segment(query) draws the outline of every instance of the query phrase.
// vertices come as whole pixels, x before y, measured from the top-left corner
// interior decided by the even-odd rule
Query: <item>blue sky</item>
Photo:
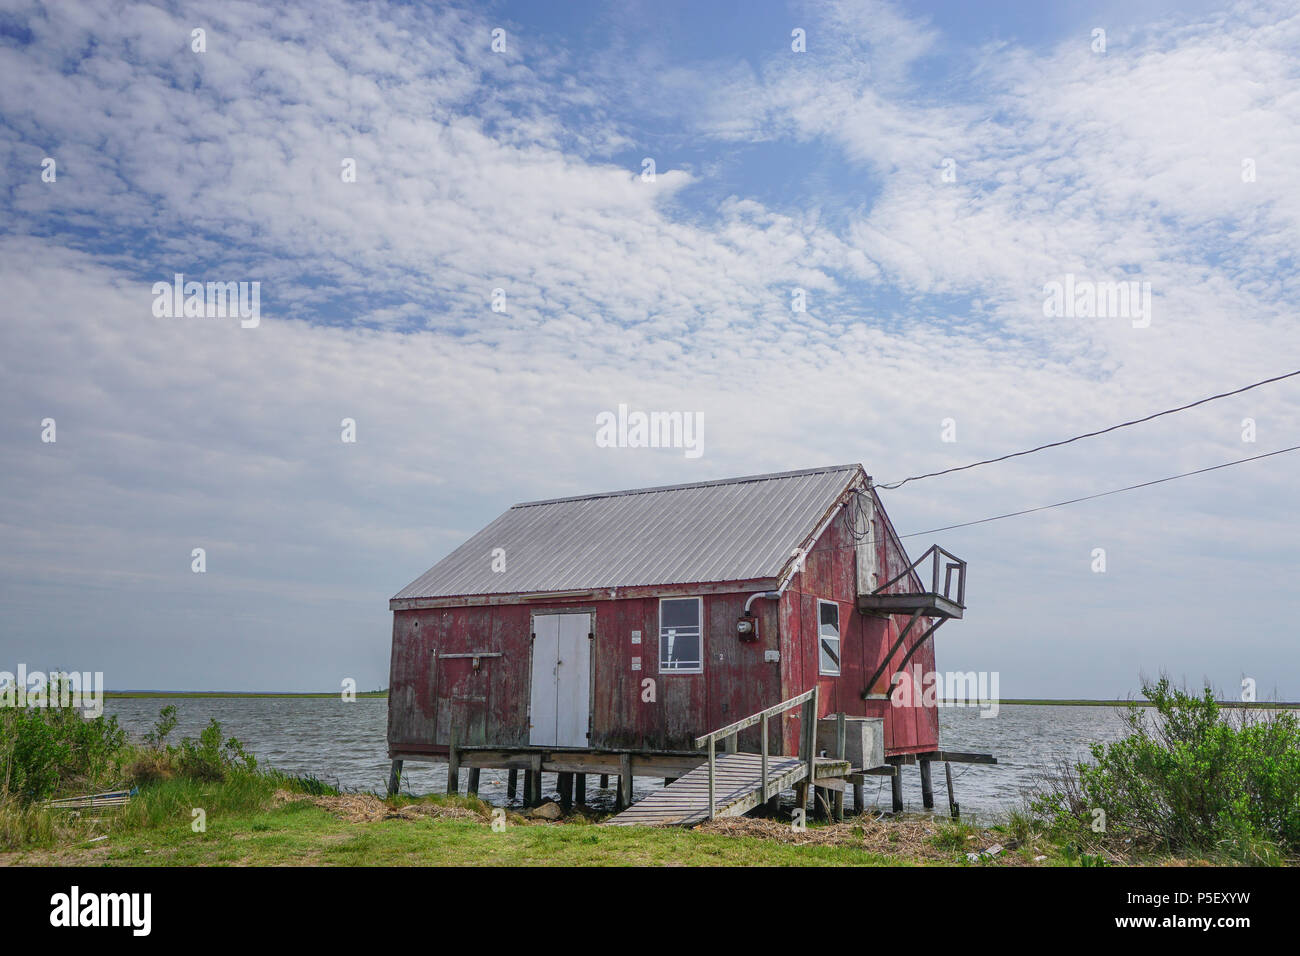
[[[1015,451],[1296,368],[1294,243],[1300,221],[1300,19],[1289,4],[344,4],[7,4],[0,11],[0,371],[0,665],[104,670],[108,686],[311,690],[386,683],[390,596],[514,501],[857,461],[882,481]],[[1232,693],[1250,675],[1264,694],[1300,699],[1293,579],[1298,464],[1285,456],[1125,496],[940,535],[940,543],[971,561],[968,619],[942,632],[940,667],[999,671],[1005,696],[1122,696],[1159,670]],[[1280,384],[1105,438],[883,494],[899,531],[923,530],[1190,470],[1296,443],[1296,385]],[[154,317],[151,284],[180,272],[200,280],[260,282],[262,323]],[[620,405],[703,414],[705,454],[595,446],[595,415]],[[1043,317],[1043,286],[1068,274],[1093,282],[1150,282],[1153,319]],[[206,548],[208,572],[190,573],[192,548]],[[357,443],[340,442],[342,418],[357,420]],[[57,420],[57,443],[40,442],[42,419]],[[790,311],[794,288],[806,291],[807,312]],[[1106,573],[1091,570],[1093,549],[1106,549]],[[806,31],[806,53],[790,49],[793,29]],[[1256,421],[1257,441],[1242,441],[1242,419]]]

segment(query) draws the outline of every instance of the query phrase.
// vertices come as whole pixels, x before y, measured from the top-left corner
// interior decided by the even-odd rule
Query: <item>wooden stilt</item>
[[[625,807],[631,806],[633,794],[633,777],[631,769],[631,756],[627,754],[620,754],[620,783],[619,792],[621,805]]]
[[[575,790],[574,799],[577,804],[584,807],[586,803],[586,781],[587,775],[584,773],[579,773],[575,775]]]
[[[566,814],[571,812],[573,804],[573,780],[574,774],[571,772],[560,772],[557,776],[557,786],[559,791],[561,810]]]
[[[601,774],[599,781],[599,788],[603,790],[608,789],[609,785],[609,774]]]
[[[531,806],[533,790],[533,770],[524,770],[524,789],[523,802],[525,806]]]
[[[516,798],[518,787],[518,775],[519,771],[515,769],[508,770],[507,787],[507,795],[508,801],[513,802]]]
[[[795,797],[795,808],[803,808],[806,813],[809,793],[809,783],[805,780],[796,783],[794,787]]]
[[[904,808],[902,786],[901,768],[895,765],[894,772],[890,779],[891,784],[892,809],[894,813],[901,813]]]
[[[832,808],[832,815],[835,822],[843,822],[845,817],[844,810],[844,788],[841,786],[835,789],[833,793]]]
[[[453,743],[450,748],[449,754],[447,778],[447,794],[457,794],[459,791],[459,755],[458,750]]]
[[[481,768],[474,767],[469,769],[469,773],[466,792],[468,796],[477,796],[479,791]]]
[[[960,814],[960,809],[959,804],[955,802],[954,797],[953,781],[950,762],[945,762],[945,768],[950,814],[953,819],[959,818]]]
[[[828,820],[830,817],[830,792],[828,788],[824,787],[814,787],[814,818],[821,820]]]
[[[531,770],[532,786],[530,792],[530,805],[537,806],[541,804],[542,800],[542,758],[539,756],[532,758],[533,765]]]
[[[922,758],[919,762],[923,804],[924,809],[934,809],[934,802],[931,769],[931,761]]]
[[[390,774],[388,782],[387,791],[388,796],[393,796],[398,792],[403,761],[399,759],[394,759],[391,764]]]
[[[853,785],[853,806],[855,814],[862,814],[865,810],[864,786],[862,782],[855,782]],[[859,776],[858,781],[862,780]]]

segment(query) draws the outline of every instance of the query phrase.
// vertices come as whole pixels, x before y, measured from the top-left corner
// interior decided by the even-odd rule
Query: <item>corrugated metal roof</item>
[[[750,580],[775,577],[843,492],[863,474],[861,466],[857,464],[516,504],[395,596],[394,600]],[[492,557],[495,548],[504,548],[506,571],[492,571]]]

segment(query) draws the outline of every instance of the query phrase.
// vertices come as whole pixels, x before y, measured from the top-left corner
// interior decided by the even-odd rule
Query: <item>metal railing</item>
[[[899,574],[871,593],[878,595],[883,594],[886,590],[908,575],[914,575],[920,586],[924,588],[924,581],[916,571],[927,560],[931,561],[930,578],[930,593],[939,595],[964,607],[964,596],[966,569],[966,562],[958,558],[937,545],[933,545]],[[939,589],[941,568],[943,572],[943,588]],[[956,577],[956,593],[954,597],[954,573]]]
[[[808,691],[695,739],[696,749],[708,745],[708,776],[709,820],[714,819],[716,810],[715,778],[716,774],[716,749],[718,741],[722,741],[724,752],[737,753],[737,733],[756,724],[760,725],[761,747],[761,803],[780,791],[772,790],[777,784],[768,780],[769,747],[769,719],[801,705],[801,734],[799,758],[806,762],[807,780],[812,781],[815,769],[816,737],[818,713],[818,687]]]

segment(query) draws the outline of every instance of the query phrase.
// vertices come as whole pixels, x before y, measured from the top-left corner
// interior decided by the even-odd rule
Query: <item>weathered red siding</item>
[[[390,681],[389,751],[407,753],[446,753],[453,723],[459,742],[512,748],[528,746],[531,616],[563,609],[590,611],[594,616],[591,749],[692,752],[696,736],[819,685],[822,714],[884,717],[886,753],[895,754],[938,749],[936,708],[895,706],[888,700],[861,700],[863,689],[907,619],[865,616],[856,611],[854,540],[843,510],[809,551],[805,565],[779,601],[759,599],[752,606],[759,620],[759,641],[747,644],[736,637],[735,626],[754,583],[733,593],[703,593],[704,666],[702,674],[658,673],[658,597],[495,604],[395,611]],[[842,668],[839,676],[818,675],[817,599],[836,601],[840,607]],[[875,508],[876,566],[887,580],[907,567],[906,557],[882,509]],[[797,753],[798,716],[788,715],[772,735],[773,752]],[[901,646],[872,692],[888,693],[893,671],[910,648]],[[909,661],[928,671],[935,666],[931,639]],[[444,660],[442,654],[497,652],[501,657],[483,658],[477,672],[468,658]],[[661,588],[664,594],[691,595],[721,589],[716,585]],[[643,700],[643,680],[654,680],[655,701]],[[741,738],[744,749],[758,747],[756,728]],[[764,651],[780,651],[780,663],[764,660]],[[632,631],[641,631],[641,644],[632,644]],[[641,657],[641,670],[632,671],[632,658]],[[918,626],[908,643],[925,631]]]
[[[755,603],[761,641],[747,644],[735,638],[735,622],[741,616],[747,593],[703,595],[705,665],[701,674],[658,673],[658,598],[495,605],[447,609],[401,610],[394,613],[394,641],[390,675],[389,748],[406,752],[446,753],[449,727],[454,721],[460,742],[515,747],[528,745],[531,615],[567,609],[594,613],[592,747],[599,750],[694,751],[694,737],[780,700],[780,663],[764,662],[764,649],[777,649],[776,602]],[[481,651],[501,653],[502,657],[484,658],[476,674],[469,658],[431,661],[434,646],[440,655]],[[644,700],[642,681],[653,679],[654,701]],[[641,657],[641,671],[632,671],[632,657]],[[642,633],[642,644],[631,644],[634,630]],[[694,595],[689,588],[676,593]]]
[[[882,618],[859,613],[856,608],[856,555],[847,512],[841,512],[809,551],[803,571],[796,574],[782,601],[782,619],[790,633],[783,635],[783,653],[792,656],[781,695],[787,699],[818,684],[821,716],[842,712],[851,716],[883,717],[887,754],[912,753],[938,749],[938,711],[917,701],[914,706],[896,706],[889,700],[861,700],[862,691],[907,622],[905,617]],[[818,674],[818,599],[835,601],[840,607],[841,635],[841,672],[838,677]],[[877,507],[871,535],[876,547],[876,563],[882,583],[902,572],[909,562],[882,509]],[[893,673],[924,629],[919,622],[907,642],[892,655],[893,668],[887,668],[870,691],[888,695]],[[933,640],[929,639],[912,656],[907,666],[919,665],[927,672],[934,669]],[[798,720],[790,719],[785,728],[785,752],[796,752],[798,736]]]

